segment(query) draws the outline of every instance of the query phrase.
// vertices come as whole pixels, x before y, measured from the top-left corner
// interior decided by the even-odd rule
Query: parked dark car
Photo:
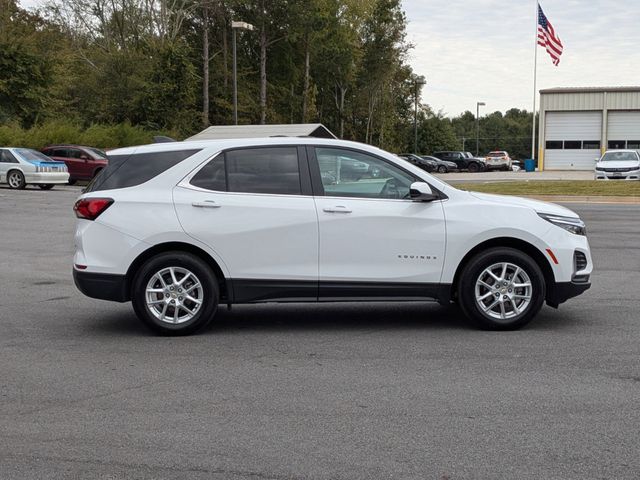
[[[440,151],[433,153],[433,156],[442,160],[454,162],[460,170],[467,170],[470,172],[475,172],[484,171],[486,168],[486,163],[484,159],[475,157],[468,152],[458,151]]]
[[[426,159],[423,157],[413,154],[404,153],[396,155],[406,160],[424,170],[430,173],[437,171],[438,167],[438,163],[431,159]]]
[[[458,172],[459,169],[456,163],[449,161],[440,159],[436,157],[430,156],[422,156],[423,159],[429,160],[435,162],[437,166],[436,171],[440,173]]]
[[[69,174],[69,184],[73,185],[79,180],[90,180],[98,174],[108,163],[106,153],[101,150],[91,147],[76,145],[50,145],[41,150],[47,156],[57,161],[63,161],[67,166]]]

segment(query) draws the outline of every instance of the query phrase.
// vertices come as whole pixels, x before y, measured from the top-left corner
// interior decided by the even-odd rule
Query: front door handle
[[[192,206],[202,208],[220,208],[221,206],[214,201],[212,200],[204,200],[206,201],[196,202],[192,202]]]
[[[353,211],[344,206],[336,206],[334,207],[327,207],[323,208],[323,211],[329,213],[342,213],[346,214],[351,213]]]

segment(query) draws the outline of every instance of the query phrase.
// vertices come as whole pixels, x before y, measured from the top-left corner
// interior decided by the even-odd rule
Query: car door
[[[235,302],[243,302],[273,299],[284,300],[317,300],[318,282],[318,224],[304,149],[294,146],[270,147],[234,149],[220,154],[180,183],[174,190],[174,200],[179,220],[186,233],[208,246],[224,264],[231,275]]]
[[[92,178],[93,170],[93,162],[90,161],[90,157],[82,150],[78,148],[68,148],[68,157],[75,163],[76,167],[76,172],[77,178],[84,179],[88,179]]]
[[[440,281],[445,251],[445,228],[442,201],[418,202],[409,199],[409,186],[418,178],[388,160],[357,150],[329,147],[311,147],[309,158],[319,222],[319,258],[320,300],[327,300],[370,297],[409,298],[434,297]],[[358,179],[339,182],[330,180],[339,177],[339,157],[348,157],[369,165],[369,171],[379,172],[375,178],[370,175]]]
[[[6,182],[7,178],[7,174],[10,168],[18,162],[14,155],[10,151],[5,149],[0,149],[0,182]]]

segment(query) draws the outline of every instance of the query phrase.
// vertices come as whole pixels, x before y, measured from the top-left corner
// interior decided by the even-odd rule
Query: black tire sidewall
[[[217,280],[210,267],[198,257],[184,252],[167,252],[156,256],[147,261],[138,271],[132,283],[131,297],[134,310],[140,320],[157,333],[165,335],[185,335],[193,333],[203,328],[211,322],[216,312],[219,299],[219,290]],[[163,322],[154,317],[147,309],[145,297],[146,286],[150,278],[160,270],[167,267],[182,267],[194,273],[198,278],[203,287],[203,304],[193,319],[187,322],[175,325]]]
[[[447,167],[442,165],[438,167],[438,172],[441,173],[447,173]]]
[[[478,164],[474,163],[470,163],[468,169],[470,173],[474,173],[479,171],[479,167]]]
[[[465,267],[458,283],[458,295],[462,309],[468,318],[480,328],[491,330],[511,330],[519,328],[530,322],[537,314],[543,305],[546,294],[546,286],[543,273],[535,261],[526,254],[519,250],[511,248],[493,248],[479,254],[472,258]],[[531,303],[524,313],[507,322],[498,322],[481,311],[475,299],[475,284],[482,271],[491,265],[500,262],[510,262],[525,270],[531,281],[533,290]]]

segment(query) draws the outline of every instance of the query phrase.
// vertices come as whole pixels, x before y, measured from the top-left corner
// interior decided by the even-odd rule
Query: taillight
[[[77,217],[83,219],[94,220],[110,206],[115,201],[110,198],[85,198],[77,201],[74,206],[74,211]]]

